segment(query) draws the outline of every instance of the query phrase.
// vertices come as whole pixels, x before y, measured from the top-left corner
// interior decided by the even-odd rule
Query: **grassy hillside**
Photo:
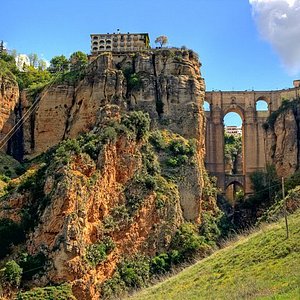
[[[129,299],[138,300],[167,300],[216,299],[300,299],[300,211],[289,217],[290,233],[290,237],[287,241],[285,238],[285,229],[283,220],[264,228],[258,232],[240,240],[232,245],[217,252],[208,258],[184,270],[176,276],[165,281],[155,286],[138,293]]]

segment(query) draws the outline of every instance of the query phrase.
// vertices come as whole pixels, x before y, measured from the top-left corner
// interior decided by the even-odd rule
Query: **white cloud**
[[[264,39],[268,41],[280,56],[283,64],[290,74],[294,75],[300,72],[300,0],[249,0],[250,4],[252,5],[253,15],[258,27],[260,33]]]

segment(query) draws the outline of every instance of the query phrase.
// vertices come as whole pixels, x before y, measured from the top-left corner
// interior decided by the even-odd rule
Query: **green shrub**
[[[295,188],[296,186],[300,185],[300,172],[299,170],[297,171],[293,174],[288,177],[285,181],[285,185],[286,191],[288,191]]]
[[[61,284],[63,285],[55,286],[50,286],[42,288],[35,288],[30,291],[24,292],[18,292],[16,300],[76,300],[72,293],[72,289],[70,285],[68,284]]]
[[[44,267],[46,262],[46,258],[44,254],[40,253],[39,253],[35,255],[30,255],[27,253],[22,253],[20,258],[18,262],[20,266],[23,270],[23,273],[22,280],[31,280],[34,275],[42,271]]]
[[[114,299],[117,297],[121,297],[126,292],[128,288],[126,287],[125,283],[121,278],[119,273],[117,270],[113,276],[113,277],[105,281],[101,286],[101,299],[105,300]]]
[[[7,176],[3,174],[0,174],[0,180],[6,183],[8,183],[10,181],[10,177]]]
[[[1,220],[0,218],[0,233],[1,241],[0,254],[0,258],[2,258],[10,252],[10,249],[11,245],[16,245],[24,241],[25,237],[25,233],[22,227],[18,224],[11,220],[6,218],[2,218]]]
[[[117,138],[117,133],[115,128],[108,126],[110,127],[105,127],[101,133],[100,140],[105,144],[109,142],[115,142]]]
[[[167,272],[171,269],[171,261],[170,256],[166,253],[162,253],[152,258],[150,262],[150,270],[151,274],[155,275],[158,274],[163,274]]]
[[[115,245],[113,241],[110,237],[106,237],[100,242],[95,244],[89,245],[87,249],[86,258],[91,265],[95,266],[105,260],[108,254],[114,249]]]
[[[144,287],[149,282],[150,276],[150,270],[149,259],[143,256],[137,255],[130,258],[124,258],[117,266],[116,272],[113,277],[107,280],[102,284],[101,288],[101,292],[103,299],[115,299],[116,296],[120,297],[124,295],[127,291],[138,288]]]
[[[205,242],[209,244],[215,244],[215,243],[221,235],[221,231],[219,227],[220,220],[223,215],[223,213],[221,213],[217,216],[212,215],[212,213],[208,211],[206,213],[205,210],[202,214],[202,221],[200,226],[199,227],[199,234],[205,238]]]
[[[160,174],[160,165],[157,156],[154,152],[152,146],[147,143],[147,144],[142,147],[142,154],[143,164],[145,167],[148,174],[153,176],[157,174]]]
[[[118,265],[118,271],[120,275],[120,277],[127,287],[134,288],[140,288],[145,286],[149,280],[150,278],[150,270],[149,261],[146,257],[140,256],[136,256],[134,257],[125,259],[121,261]]]
[[[66,140],[61,142],[55,152],[55,156],[54,157],[55,161],[65,164],[69,163],[72,154],[78,154],[81,152],[81,148],[79,143],[78,140],[74,139],[68,139]]]
[[[137,91],[141,89],[143,87],[143,83],[141,78],[139,74],[133,72],[133,68],[129,67],[125,69],[124,68],[123,73],[127,83],[127,93],[129,94],[133,91]]]
[[[3,280],[13,286],[19,286],[21,281],[22,273],[23,270],[22,269],[14,260],[10,260],[5,264],[3,272]]]
[[[161,150],[165,150],[167,146],[167,143],[163,136],[161,131],[159,130],[157,130],[152,132],[149,138],[150,143],[154,146],[156,150],[160,151]]]
[[[72,70],[74,71],[63,72],[59,74],[56,74],[56,76],[53,80],[53,82],[57,84],[61,84],[74,85],[84,78],[85,74],[85,70]]]
[[[187,259],[194,255],[198,250],[207,251],[209,247],[208,246],[205,242],[205,238],[200,236],[199,235],[198,233],[195,225],[191,223],[185,223],[180,226],[180,227],[175,234],[175,235],[172,240],[171,245],[171,249],[176,250],[179,252],[180,259],[183,260]]]
[[[149,131],[150,127],[150,118],[148,114],[140,111],[135,111],[127,115],[124,115],[121,120],[121,124],[126,126],[130,131],[135,133],[136,138],[138,141],[145,137]]]
[[[118,206],[114,207],[111,213],[111,215],[118,223],[123,222],[127,222],[131,220],[129,213],[125,205],[120,205],[122,206]]]

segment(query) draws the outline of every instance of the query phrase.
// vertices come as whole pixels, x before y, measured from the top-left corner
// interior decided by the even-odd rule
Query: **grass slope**
[[[132,300],[160,300],[225,299],[300,299],[300,211],[289,217],[290,237],[287,241],[285,238],[285,229],[283,220],[268,226],[256,233],[244,238],[228,247],[216,252],[211,256],[186,269],[177,275],[157,285],[140,292],[131,297]]]

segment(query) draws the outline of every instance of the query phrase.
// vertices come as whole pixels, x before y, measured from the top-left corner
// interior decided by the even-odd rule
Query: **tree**
[[[76,51],[78,52],[75,52],[71,55],[69,60],[70,64],[70,67],[71,71],[79,71],[86,67],[88,63],[88,59],[86,54],[80,51]]]
[[[37,54],[36,53],[32,53],[28,55],[30,63],[30,66],[34,66],[32,67],[36,68],[38,67],[38,63],[39,59]]]
[[[42,71],[46,70],[47,68],[47,62],[45,60],[41,59],[39,59],[38,62],[38,69]]]
[[[50,62],[50,67],[48,68],[49,72],[54,73],[60,72],[64,72],[69,71],[69,62],[67,58],[63,55],[59,55],[61,56],[56,56],[51,59]]]
[[[162,47],[168,43],[168,39],[167,36],[160,36],[155,39],[155,43],[160,45],[160,47]]]

